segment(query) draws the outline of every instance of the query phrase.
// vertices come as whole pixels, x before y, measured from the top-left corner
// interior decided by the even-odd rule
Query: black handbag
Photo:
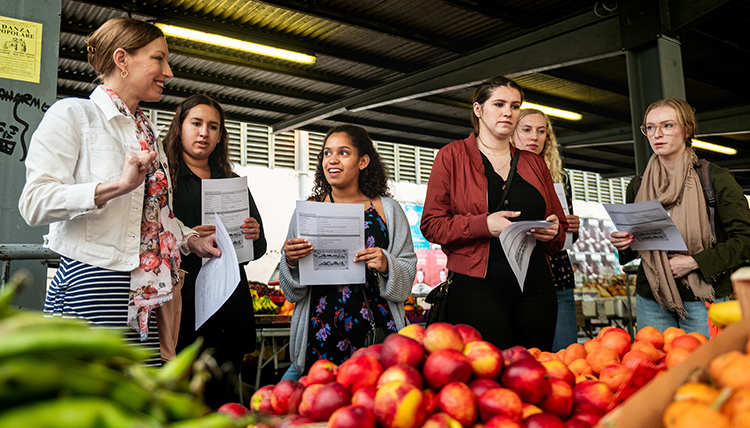
[[[447,298],[449,287],[453,281],[454,273],[450,272],[446,280],[435,287],[429,292],[425,299],[425,302],[430,304],[431,306],[427,315],[426,326],[436,322],[448,322],[449,318],[447,304],[448,306]]]
[[[365,347],[373,345],[382,343],[388,334],[393,333],[384,326],[377,326],[375,322],[374,314],[371,310],[363,285],[359,288],[361,288],[364,299],[365,304],[367,309],[370,321],[370,328],[366,336]]]

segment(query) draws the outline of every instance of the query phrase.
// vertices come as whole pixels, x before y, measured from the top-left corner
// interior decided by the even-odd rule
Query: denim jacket
[[[140,186],[131,192],[113,199],[98,208],[95,203],[95,188],[100,183],[116,180],[122,173],[126,152],[142,150],[137,140],[135,122],[121,114],[109,96],[101,87],[96,87],[88,100],[75,98],[63,99],[51,106],[32,137],[26,162],[26,182],[19,200],[19,211],[26,222],[31,226],[49,225],[49,234],[45,236],[45,246],[64,256],[99,267],[120,271],[130,271],[138,267],[142,214],[145,186]],[[169,179],[168,163],[160,140],[158,144],[159,159]],[[198,235],[194,231],[181,225],[183,229],[183,244],[189,235]],[[155,135],[159,135],[159,130],[151,123]],[[168,203],[172,205],[171,189]]]

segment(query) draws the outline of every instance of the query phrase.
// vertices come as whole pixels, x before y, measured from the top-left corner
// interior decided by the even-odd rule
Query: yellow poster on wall
[[[4,78],[29,82],[40,83],[40,78],[42,34],[42,24],[0,16],[0,78]]]

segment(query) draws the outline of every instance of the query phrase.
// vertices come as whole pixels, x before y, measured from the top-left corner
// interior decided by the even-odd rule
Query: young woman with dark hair
[[[205,95],[193,95],[184,100],[178,107],[164,141],[165,149],[169,160],[174,186],[174,211],[183,222],[203,235],[215,233],[215,226],[202,224],[201,180],[236,177],[229,159],[229,138],[225,123],[224,113],[218,102]],[[244,356],[255,349],[255,326],[252,300],[243,263],[238,266],[240,280],[233,293],[220,309],[199,328],[195,330],[195,282],[202,265],[202,259],[194,254],[183,258],[181,267],[186,273],[182,288],[182,309],[179,332],[176,348],[178,352],[195,341],[200,336],[204,338],[204,348],[213,348],[213,356],[224,373],[220,380],[213,380],[206,384],[205,399],[214,409],[227,402],[237,401],[235,393]],[[266,242],[261,217],[252,195],[249,191],[249,216],[240,227],[244,239],[252,239],[255,260],[261,257],[266,253]],[[229,228],[236,225],[225,225]]]
[[[318,159],[313,192],[309,200],[327,203],[344,203],[361,205],[365,212],[365,242],[353,261],[366,264],[366,284],[354,284],[304,286],[300,284],[298,264],[300,259],[310,256],[313,250],[311,243],[297,236],[296,212],[292,217],[287,238],[284,242],[280,267],[280,283],[285,295],[290,302],[296,303],[292,318],[290,352],[294,371],[300,375],[306,373],[315,361],[324,358],[339,364],[348,359],[355,350],[364,346],[367,333],[370,329],[369,316],[364,303],[363,286],[377,325],[395,332],[406,325],[403,301],[409,296],[416,271],[416,255],[414,251],[408,221],[400,205],[389,195],[387,170],[365,129],[354,125],[343,125],[332,128],[328,133]]]
[[[557,313],[557,300],[548,261],[548,255],[559,252],[563,245],[567,226],[564,213],[555,192],[548,168],[540,157],[530,152],[515,149],[509,140],[516,127],[523,99],[520,86],[511,80],[499,75],[482,83],[475,92],[472,111],[473,132],[468,138],[450,143],[438,152],[430,175],[421,223],[422,234],[431,242],[440,244],[447,257],[447,268],[455,273],[447,298],[451,323],[465,323],[477,328],[485,339],[503,350],[517,344],[549,351],[552,347]],[[498,238],[502,231],[511,224],[511,220],[548,220],[552,226],[530,232],[539,244],[534,247],[522,291],[508,261],[510,255],[506,255]],[[507,199],[501,201],[516,153],[519,157],[511,184],[507,189]]]

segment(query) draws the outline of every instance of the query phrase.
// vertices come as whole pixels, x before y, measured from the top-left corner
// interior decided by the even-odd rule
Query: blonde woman
[[[571,188],[569,179],[562,167],[562,162],[557,143],[551,123],[546,114],[539,110],[533,109],[523,109],[520,114],[518,124],[512,138],[514,145],[520,149],[533,152],[541,156],[547,165],[554,183],[560,183],[564,185],[570,215],[565,216],[569,225],[568,232],[574,233],[574,240],[578,239],[578,231],[580,222],[578,216],[572,215],[573,210]],[[570,260],[565,249],[549,257],[557,293],[558,309],[553,352],[563,349],[572,343],[577,342],[577,333],[578,329],[576,320],[574,294],[575,280]]]

